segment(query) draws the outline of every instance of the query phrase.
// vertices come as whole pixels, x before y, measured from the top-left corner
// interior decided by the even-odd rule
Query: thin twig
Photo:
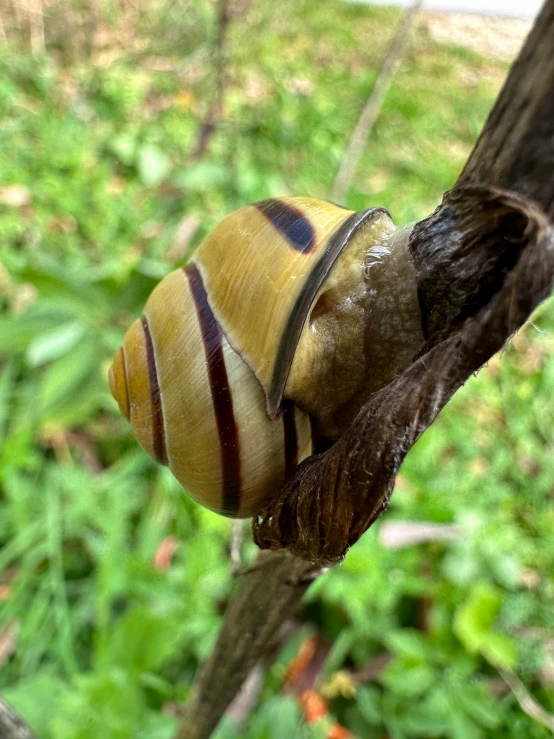
[[[218,13],[217,34],[215,48],[216,98],[206,116],[199,133],[196,146],[192,156],[195,159],[200,159],[205,154],[210,140],[216,128],[217,123],[223,119],[224,113],[226,78],[226,65],[227,53],[226,46],[228,29],[230,18],[229,0],[218,0]]]
[[[368,99],[352,135],[346,152],[342,161],[332,189],[331,200],[337,203],[343,203],[347,195],[349,188],[365,146],[377,120],[396,71],[406,51],[412,26],[417,13],[421,6],[423,0],[415,0],[414,4],[405,11],[400,21],[383,60],[382,66]]]
[[[265,672],[267,667],[262,660],[254,666],[245,680],[240,691],[237,695],[227,711],[227,718],[231,719],[237,727],[242,727],[257,703],[262,689]]]
[[[233,577],[238,575],[241,571],[242,567],[242,559],[241,554],[245,531],[245,523],[244,519],[235,519],[232,523],[231,546],[230,552],[231,566],[231,573]]]
[[[43,54],[45,50],[45,36],[42,4],[42,0],[31,0],[28,7],[29,17],[31,50],[33,55]]]
[[[517,675],[513,672],[501,669],[499,669],[500,674],[513,693],[521,708],[528,716],[548,729],[554,734],[554,715],[548,712],[529,692]]]

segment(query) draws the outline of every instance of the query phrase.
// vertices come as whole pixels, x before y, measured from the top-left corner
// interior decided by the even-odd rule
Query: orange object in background
[[[328,716],[328,708],[325,699],[316,690],[305,690],[299,697],[304,713],[306,723],[317,723]],[[330,728],[325,739],[354,739],[353,735],[345,728],[336,722]]]
[[[319,693],[313,690],[305,690],[299,697],[300,702],[304,711],[305,719],[307,723],[316,723],[328,715],[327,703]]]
[[[173,555],[179,544],[179,542],[175,537],[167,536],[160,543],[154,557],[154,566],[156,570],[161,571],[167,570],[171,564]]]

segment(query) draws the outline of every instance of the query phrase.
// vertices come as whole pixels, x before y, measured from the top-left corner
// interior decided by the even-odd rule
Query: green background
[[[170,739],[177,725],[176,704],[185,699],[195,671],[211,650],[233,582],[230,561],[231,523],[191,502],[167,471],[159,468],[138,448],[107,389],[107,368],[125,330],[158,280],[181,262],[224,215],[242,204],[285,193],[327,198],[351,132],[371,87],[400,12],[320,0],[274,2],[234,0],[228,29],[224,111],[202,157],[193,156],[201,127],[216,100],[217,10],[212,3],[162,0],[141,4],[65,0],[43,7],[44,46],[23,5],[8,7],[0,43],[0,693],[12,702],[42,739]],[[426,737],[539,739],[552,733],[525,714],[502,676],[516,675],[546,710],[554,712],[554,466],[552,420],[554,407],[553,306],[547,302],[505,350],[464,387],[412,451],[402,469],[389,510],[335,569],[312,586],[292,636],[282,645],[261,686],[261,697],[242,729],[226,719],[216,736],[252,739],[324,738],[336,722],[365,739]],[[457,178],[507,72],[507,61],[434,40],[423,18],[417,27],[363,156],[346,204],[354,209],[385,205],[399,225],[428,215]],[[314,636],[324,657],[314,676],[328,699],[329,714],[318,723],[305,725],[295,690],[283,690],[288,668],[301,644]],[[456,538],[391,548],[385,527],[395,523],[409,534],[414,520],[456,525]],[[155,555],[166,536],[178,543],[170,567],[156,568]],[[255,555],[246,526],[245,563]]]

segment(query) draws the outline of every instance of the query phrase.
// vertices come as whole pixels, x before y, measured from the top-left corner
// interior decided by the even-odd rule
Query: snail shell
[[[167,464],[180,483],[202,504],[227,516],[250,516],[257,510],[264,499],[295,471],[296,466],[316,449],[319,438],[336,439],[368,395],[408,363],[423,341],[413,268],[407,252],[407,233],[395,226],[382,207],[356,213],[329,203],[309,198],[272,199],[239,209],[227,217],[200,245],[188,265],[171,273],[151,292],[142,317],[131,325],[110,369],[110,388],[142,447],[160,463]]]

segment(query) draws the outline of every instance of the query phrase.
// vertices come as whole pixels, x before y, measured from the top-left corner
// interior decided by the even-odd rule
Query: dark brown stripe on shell
[[[124,414],[128,421],[130,418],[130,405],[129,386],[127,374],[127,368],[124,350],[122,345],[119,350],[121,353],[121,362],[123,374],[123,379],[125,383],[125,407]]]
[[[298,252],[308,254],[316,248],[316,237],[314,228],[309,219],[298,209],[278,199],[268,199],[255,204],[256,208],[265,216],[272,225],[288,242]]]
[[[324,252],[308,276],[288,318],[279,346],[271,384],[268,396],[268,410],[271,417],[278,417],[282,411],[281,406],[283,395],[296,349],[299,340],[307,317],[318,292],[337,259],[355,234],[367,221],[379,213],[390,215],[384,207],[378,207],[363,211],[353,213],[337,230],[330,238]]]
[[[207,367],[221,450],[223,484],[221,514],[235,516],[240,508],[240,458],[238,432],[234,415],[232,398],[224,359],[221,330],[211,310],[200,272],[195,264],[191,263],[184,268],[195,304],[206,356]]]
[[[167,456],[165,446],[165,438],[163,412],[162,408],[160,391],[157,374],[154,351],[151,334],[146,317],[142,316],[141,321],[144,330],[148,372],[149,377],[152,408],[153,449],[155,459],[162,464],[167,464]]]
[[[284,444],[285,466],[285,479],[289,479],[298,465],[298,453],[297,432],[295,420],[295,407],[291,400],[287,399],[283,401],[283,410]]]

